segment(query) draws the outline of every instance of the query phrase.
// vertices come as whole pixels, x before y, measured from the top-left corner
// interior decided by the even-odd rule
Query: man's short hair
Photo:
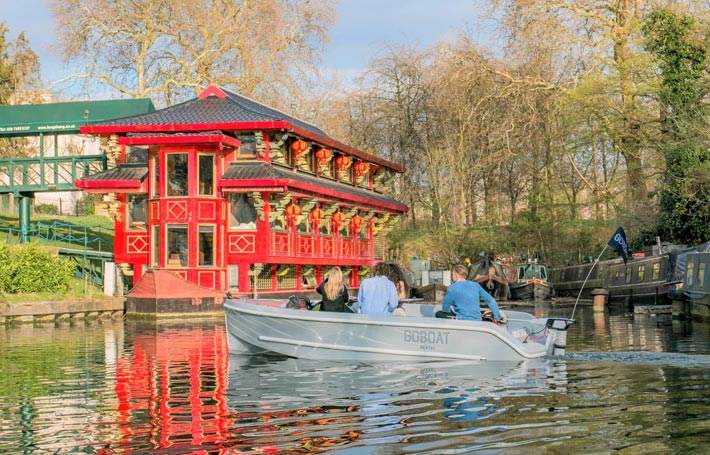
[[[453,272],[464,278],[468,278],[468,270],[465,266],[461,264],[456,264],[452,269]]]

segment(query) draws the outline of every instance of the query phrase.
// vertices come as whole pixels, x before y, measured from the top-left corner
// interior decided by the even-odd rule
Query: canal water
[[[518,453],[595,453],[622,450],[633,452],[707,453],[710,447],[710,327],[706,324],[671,321],[669,316],[636,316],[627,313],[595,314],[587,307],[578,309],[578,323],[569,334],[570,354],[564,358],[518,363],[344,364],[272,358],[228,356],[223,322],[214,320],[181,324],[160,324],[132,321],[84,322],[74,325],[0,327],[0,453],[258,453],[308,453],[331,450],[341,453],[459,453],[471,451]],[[569,314],[570,307],[554,308],[544,305],[528,309],[538,314]]]

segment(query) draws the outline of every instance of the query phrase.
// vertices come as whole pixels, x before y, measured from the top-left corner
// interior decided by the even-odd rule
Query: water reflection
[[[488,450],[518,453],[571,450],[602,452],[624,448],[636,451],[694,450],[708,443],[710,404],[710,370],[706,364],[687,369],[664,363],[637,364],[624,362],[558,359],[513,363],[361,364],[327,363],[292,359],[227,355],[223,322],[211,321],[182,324],[97,321],[86,324],[0,328],[0,453],[62,452],[141,453],[152,450],[180,453],[309,453],[325,450],[411,452]],[[653,351],[710,352],[708,326],[612,312],[595,314],[584,308],[569,338],[571,351]],[[569,310],[547,305],[532,310],[543,314],[569,314]]]

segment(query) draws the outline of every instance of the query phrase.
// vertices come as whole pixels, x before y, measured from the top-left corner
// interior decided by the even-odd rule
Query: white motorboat
[[[562,354],[566,345],[566,330],[573,321],[561,318],[536,318],[527,312],[505,311],[507,323],[502,325],[484,321],[441,319],[433,317],[439,306],[423,304],[411,304],[406,307],[407,316],[375,315],[313,311],[286,308],[286,300],[249,299],[229,300],[224,303],[230,353],[274,353],[290,357],[320,360],[353,361],[421,361],[462,360],[515,361]]]

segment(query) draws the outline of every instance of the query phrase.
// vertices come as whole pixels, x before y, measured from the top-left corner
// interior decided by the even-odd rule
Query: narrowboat
[[[684,278],[678,289],[682,294],[681,298],[687,302],[686,307],[690,317],[693,319],[701,321],[710,321],[710,252],[696,252],[687,254]]]
[[[626,264],[620,259],[601,261],[594,267],[586,283],[584,281],[593,264],[589,263],[551,269],[550,276],[557,296],[576,297],[582,288],[582,296],[588,298],[592,289],[603,288],[609,291],[610,302],[618,301],[631,302],[638,304],[670,304],[669,292],[674,292],[676,286],[684,281],[687,267],[691,267],[689,261],[693,254],[710,250],[710,242],[702,245],[682,250],[673,250],[657,255],[645,257],[632,257]]]
[[[548,280],[547,268],[543,265],[538,264],[534,262],[528,262],[517,267],[517,279],[510,284],[510,291],[513,300],[544,300],[550,298],[553,293],[553,288],[551,284]]]

